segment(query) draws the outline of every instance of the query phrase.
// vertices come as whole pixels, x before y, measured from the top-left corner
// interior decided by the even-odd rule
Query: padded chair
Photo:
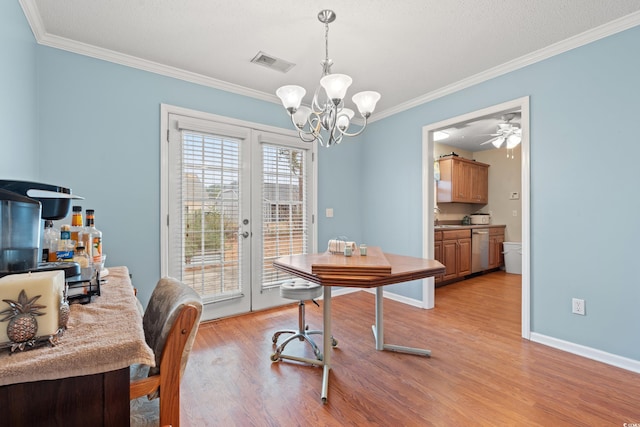
[[[311,347],[317,360],[323,361],[323,354],[311,337],[312,334],[322,334],[321,330],[308,330],[308,326],[305,319],[305,301],[310,300],[317,304],[314,300],[322,295],[322,286],[300,279],[295,280],[283,283],[280,287],[280,297],[299,301],[298,306],[298,330],[280,330],[274,333],[272,340],[275,347],[280,335],[285,334],[292,334],[277,347],[271,357],[271,361],[278,361],[282,358],[289,358],[297,360],[301,358],[284,355],[282,353],[288,343],[296,339],[307,342]],[[332,336],[332,346],[336,346],[337,342]]]
[[[143,317],[143,325],[146,342],[154,352],[156,366],[151,368],[143,365],[131,366],[130,396],[131,426],[165,426],[180,427],[180,383],[194,341],[202,311],[202,302],[200,297],[194,290],[174,278],[162,278],[155,287]]]

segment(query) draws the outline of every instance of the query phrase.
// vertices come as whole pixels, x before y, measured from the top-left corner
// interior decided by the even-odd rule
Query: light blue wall
[[[160,272],[160,104],[164,103],[258,123],[291,129],[290,120],[280,105],[233,94],[51,48],[38,46],[38,75],[40,116],[39,127],[42,137],[40,147],[43,160],[40,180],[74,188],[73,192],[86,197],[81,206],[96,209],[96,226],[104,232],[104,251],[108,256],[107,265],[127,265],[134,277],[135,286],[139,288],[143,302],[147,300]],[[360,225],[351,209],[354,197],[359,197],[357,175],[359,164],[357,143],[345,143],[319,153],[319,206],[323,214],[325,207],[334,207],[336,216],[329,221],[319,218],[319,241],[326,242],[333,233],[355,230],[358,238]]]
[[[1,1],[0,6],[0,128],[2,132],[0,139],[0,179],[6,178],[26,180],[36,180],[38,176],[37,115],[36,98],[36,64],[35,41],[19,3],[15,1]]]
[[[640,361],[640,319],[635,306],[640,297],[633,257],[640,226],[633,219],[640,207],[633,186],[640,181],[640,145],[632,129],[640,114],[638,81],[640,28],[635,28],[374,123],[364,136],[319,153],[318,236],[320,251],[328,239],[343,233],[357,241],[384,247],[386,251],[421,256],[422,234],[421,129],[424,125],[527,95],[531,97],[531,125],[532,329],[536,332]],[[37,45],[16,2],[5,2],[0,10],[2,54],[0,111],[4,130],[19,128],[21,144],[14,147],[15,138],[0,138],[2,178],[35,179],[69,187],[86,197],[83,207],[96,209],[98,227],[104,231],[108,265],[128,265],[145,301],[159,276],[160,184],[159,114],[161,102],[288,129],[290,125],[280,106]],[[587,317],[570,315],[571,297],[586,299]],[[422,297],[418,282],[394,287],[397,292],[415,298]],[[324,218],[325,208],[334,208],[335,218]]]
[[[160,104],[164,103],[268,125],[291,129],[290,120],[280,105],[233,94],[63,51],[37,45],[17,1],[2,2],[0,17],[2,51],[0,121],[8,135],[15,129],[13,137],[0,139],[0,178],[34,180],[68,187],[85,198],[81,206],[96,209],[96,226],[103,231],[108,265],[128,265],[142,301],[146,302],[160,274]],[[359,199],[358,185],[359,153],[357,140],[318,153],[318,175],[331,177],[318,183],[318,208],[323,214],[318,217],[318,240],[323,248],[330,236],[346,233],[359,240],[360,224],[357,213],[350,205]],[[324,220],[325,207],[333,207],[337,215],[329,220]]]
[[[530,96],[531,153],[531,328],[535,332],[640,361],[640,318],[637,307],[640,297],[635,260],[637,241],[640,237],[640,223],[633,218],[640,208],[637,186],[640,181],[640,144],[635,129],[640,113],[640,55],[636,54],[640,45],[640,26],[631,29],[374,123],[366,138],[367,149],[363,151],[364,205],[368,213],[363,228],[363,236],[389,250],[414,255],[421,255],[422,230],[421,161],[422,126],[523,96]],[[420,298],[421,291],[418,282],[396,287],[397,293]],[[572,297],[585,299],[587,313],[584,317],[571,314]]]

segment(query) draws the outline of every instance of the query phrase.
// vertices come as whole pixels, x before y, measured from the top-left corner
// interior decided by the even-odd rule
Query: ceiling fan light
[[[505,140],[505,138],[501,136],[501,137],[496,138],[492,143],[493,144],[495,148],[500,148],[504,142]]]
[[[516,134],[511,134],[507,139],[506,149],[512,149],[517,146],[521,142],[521,138],[520,136]]]
[[[287,85],[281,87],[277,89],[276,94],[281,100],[284,107],[290,114],[294,114],[299,107],[306,92],[305,88],[295,85]]]
[[[348,89],[352,82],[352,78],[347,75],[341,74],[330,74],[323,77],[320,81],[321,86],[324,88],[327,94],[328,98],[332,100],[336,105],[344,98]]]

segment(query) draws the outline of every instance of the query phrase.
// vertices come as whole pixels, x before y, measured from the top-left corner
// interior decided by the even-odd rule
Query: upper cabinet
[[[437,183],[437,203],[450,203],[454,202],[461,203],[488,204],[488,171],[489,165],[474,161],[457,157],[450,157],[439,160],[440,179]]]

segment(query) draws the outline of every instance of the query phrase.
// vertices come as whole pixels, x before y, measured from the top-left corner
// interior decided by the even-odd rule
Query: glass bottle
[[[96,268],[100,268],[102,261],[102,232],[95,227],[95,217],[94,210],[90,209],[86,209],[86,225],[85,232],[89,233],[90,249],[90,255],[92,262]]]
[[[53,262],[57,261],[57,257],[58,241],[60,234],[60,232],[54,228],[52,220],[45,220],[45,229],[43,237],[43,241],[42,262]]]
[[[60,233],[60,239],[58,240],[57,257],[57,261],[66,261],[71,262],[73,261],[75,242],[71,240],[70,226],[67,224],[61,226]]]
[[[83,225],[82,212],[82,207],[74,205],[72,209],[71,235],[71,239],[75,242],[76,247],[82,240],[82,236],[84,229]]]
[[[91,270],[91,264],[90,259],[88,255],[85,250],[83,242],[79,242],[76,248],[73,259],[74,262],[78,263],[81,269],[81,275],[83,279],[90,279],[92,271]]]

